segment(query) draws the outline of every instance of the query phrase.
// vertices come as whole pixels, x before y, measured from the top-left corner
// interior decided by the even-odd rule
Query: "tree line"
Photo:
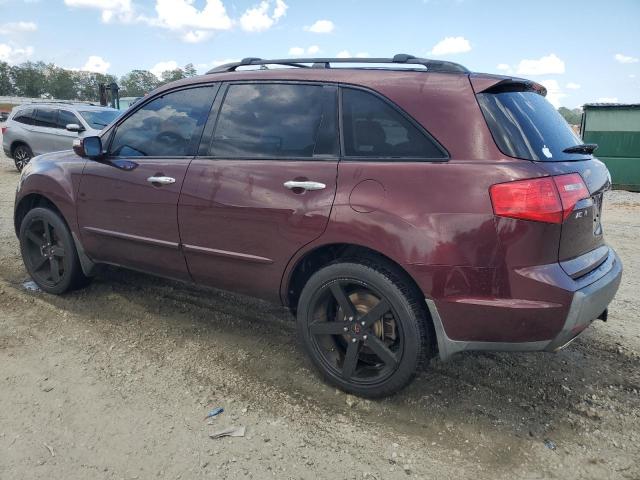
[[[119,96],[142,96],[160,85],[176,80],[197,75],[195,67],[191,64],[172,70],[168,70],[162,73],[160,78],[149,71],[136,69],[118,78],[114,75],[64,69],[53,64],[40,61],[34,62],[27,62],[17,65],[13,65],[0,61],[0,96],[18,96],[38,98],[51,98],[63,100],[99,101],[99,84],[117,83],[120,88]]]

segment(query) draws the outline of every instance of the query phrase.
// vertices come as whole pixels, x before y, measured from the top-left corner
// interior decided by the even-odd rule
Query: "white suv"
[[[14,108],[2,129],[3,147],[5,155],[14,159],[16,168],[20,171],[30,160],[34,156],[50,152],[71,149],[74,140],[80,136],[91,136],[96,135],[119,116],[121,112],[111,108],[80,103],[61,103],[30,103],[21,105]]]

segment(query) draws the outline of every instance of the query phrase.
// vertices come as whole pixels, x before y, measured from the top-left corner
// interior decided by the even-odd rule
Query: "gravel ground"
[[[444,365],[437,359],[409,388],[393,398],[377,401],[358,400],[326,386],[314,375],[296,343],[292,318],[281,308],[241,296],[176,283],[118,269],[107,269],[88,288],[59,298],[23,289],[26,277],[12,226],[13,197],[18,175],[9,160],[0,156],[0,479],[262,478],[349,479],[419,478],[458,479],[560,478],[565,479],[640,478],[640,327],[637,320],[640,313],[640,193],[610,192],[606,198],[604,222],[609,242],[617,249],[625,265],[623,284],[610,309],[609,322],[596,322],[584,335],[558,354],[465,354]],[[246,437],[212,440],[207,434],[232,425],[246,425]],[[213,406],[224,406],[225,412],[210,423],[202,419]]]

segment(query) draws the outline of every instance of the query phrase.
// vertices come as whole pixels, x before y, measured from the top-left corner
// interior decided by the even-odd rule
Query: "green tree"
[[[40,97],[45,93],[46,79],[45,71],[47,67],[45,63],[41,62],[26,62],[20,65],[12,67],[11,71],[12,81],[14,85],[16,94],[21,96],[30,97]]]
[[[156,76],[152,73],[146,70],[133,70],[120,79],[120,96],[143,96],[157,87],[160,83]]]
[[[75,72],[57,67],[52,64],[48,66],[46,78],[46,92],[52,97],[58,99],[72,100],[77,98],[78,94],[77,89],[77,81]]]
[[[580,125],[582,117],[582,111],[578,108],[571,110],[565,107],[559,107],[558,111],[570,125]]]
[[[14,87],[12,81],[12,76],[11,67],[5,62],[0,62],[0,95],[8,96],[14,94]]]
[[[188,63],[184,68],[183,70],[186,77],[192,77],[197,75],[197,71],[192,63]]]
[[[186,78],[185,72],[179,68],[175,68],[177,69],[164,71],[161,75],[161,84],[167,83]]]

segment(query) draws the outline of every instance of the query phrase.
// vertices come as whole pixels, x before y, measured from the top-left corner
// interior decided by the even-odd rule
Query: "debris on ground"
[[[213,433],[209,435],[210,438],[215,439],[229,436],[230,437],[245,437],[245,430],[246,430],[245,426],[233,426]]]
[[[556,443],[553,441],[549,439],[545,439],[544,441],[544,445],[551,450],[555,451],[557,447]]]
[[[209,411],[205,418],[204,417],[205,420],[212,417],[215,417],[224,412],[224,408],[220,407],[218,407]]]
[[[39,286],[32,280],[25,280],[22,285],[27,291],[36,292],[41,292],[41,290]]]
[[[43,442],[43,446],[47,449],[52,457],[55,457],[55,453],[52,447],[47,444]]]

